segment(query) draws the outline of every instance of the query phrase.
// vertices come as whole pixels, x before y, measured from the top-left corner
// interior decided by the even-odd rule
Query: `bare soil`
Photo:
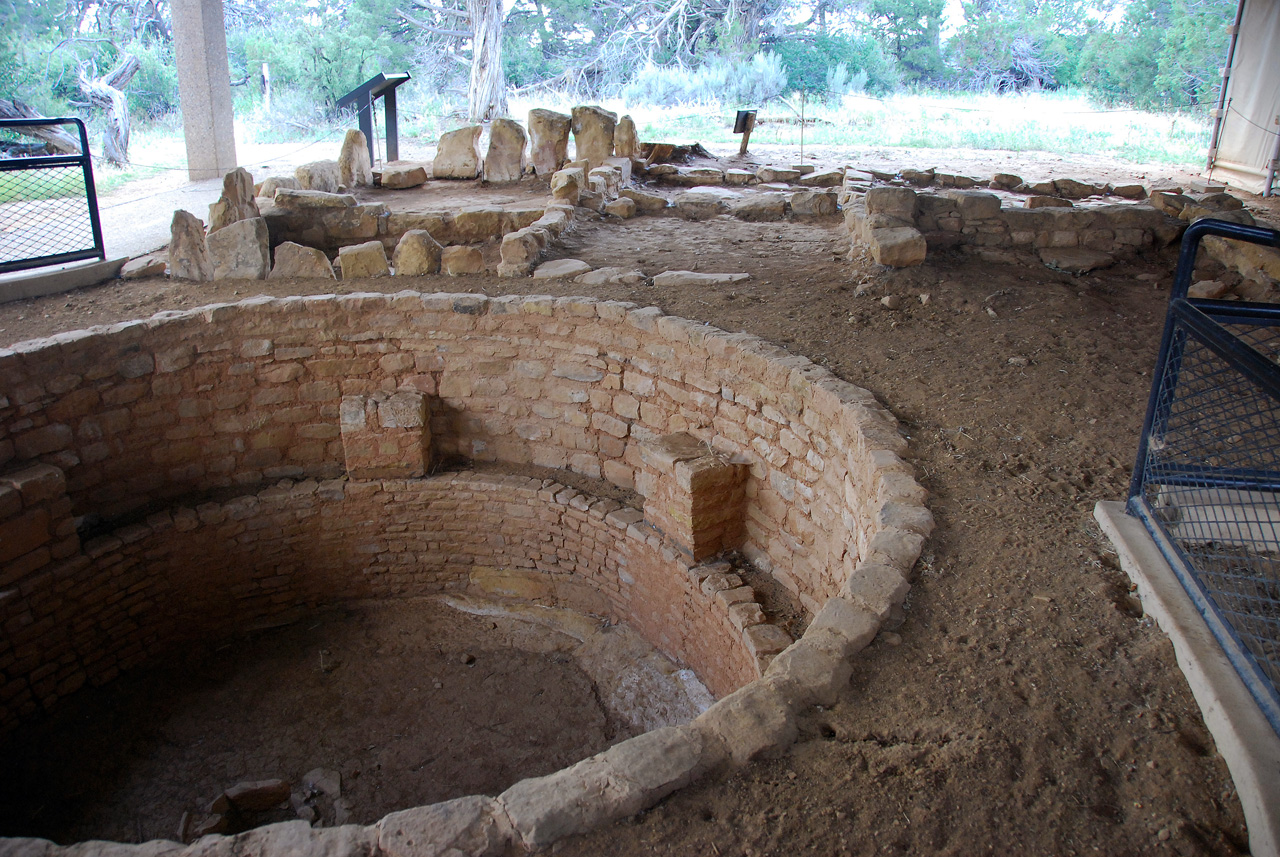
[[[293,625],[230,639],[129,675],[107,687],[79,694],[50,718],[13,736],[0,763],[0,835],[37,835],[58,841],[178,839],[186,812],[189,834],[207,817],[212,799],[237,783],[282,778],[304,793],[303,776],[317,768],[338,772],[341,795],[313,794],[307,803],[323,823],[371,823],[396,810],[478,793],[495,793],[524,777],[552,773],[631,735],[600,705],[590,679],[570,656],[547,644],[528,651],[519,644],[528,633],[506,620],[468,615],[427,599],[404,602],[351,604],[318,613]],[[239,817],[240,828],[299,817],[291,807]]]
[[[785,346],[875,393],[900,419],[938,524],[917,567],[906,622],[860,655],[853,680],[836,706],[804,715],[801,739],[784,757],[699,781],[643,815],[557,845],[562,855],[763,854],[1236,854],[1248,851],[1241,806],[1163,634],[1147,619],[1090,515],[1096,500],[1123,498],[1146,402],[1174,261],[1173,251],[1155,252],[1084,277],[942,253],[916,269],[888,270],[846,259],[847,239],[840,222],[750,224],[724,218],[697,224],[668,217],[581,223],[551,255],[640,269],[650,275],[672,269],[751,273],[751,279],[724,288],[585,287],[572,282],[432,277],[329,283],[319,281],[188,283],[151,279],[0,306],[0,343],[248,295],[401,290],[576,294],[632,300],[733,331],[744,330]],[[369,704],[390,710],[406,681],[404,670],[372,660],[358,678]],[[272,753],[305,766],[311,757],[292,741],[312,742],[326,730],[326,716],[308,713],[309,729],[271,732]],[[420,735],[381,761],[415,764],[430,753],[431,738]],[[1056,175],[1096,177],[1068,165]],[[880,303],[890,294],[902,299],[897,311]],[[985,167],[1017,172],[1014,159]],[[175,744],[199,740],[188,731]]]

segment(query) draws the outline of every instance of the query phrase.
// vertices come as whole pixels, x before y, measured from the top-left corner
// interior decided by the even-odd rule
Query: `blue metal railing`
[[[1127,505],[1130,513],[1141,519],[1273,727],[1280,734],[1280,530],[1280,305],[1193,299],[1187,297],[1200,241],[1210,235],[1280,248],[1280,231],[1206,219],[1190,225],[1184,236]]]
[[[105,255],[86,129],[82,121],[75,118],[38,118],[0,121],[0,142],[10,143],[6,151],[0,150],[0,273],[92,259],[105,259]],[[8,152],[25,150],[31,146],[13,146],[12,139],[20,127],[74,125],[78,133],[79,154],[5,156]]]

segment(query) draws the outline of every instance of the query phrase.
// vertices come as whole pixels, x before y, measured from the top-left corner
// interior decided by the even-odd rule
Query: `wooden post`
[[[739,111],[735,123],[734,133],[738,133],[742,134],[742,140],[740,146],[739,155],[743,156],[747,155],[749,139],[755,124],[756,116],[756,111]]]

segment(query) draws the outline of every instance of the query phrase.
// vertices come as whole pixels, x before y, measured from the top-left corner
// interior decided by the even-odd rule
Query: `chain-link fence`
[[[1280,247],[1280,232],[1205,219],[1189,227],[1184,240],[1129,499],[1129,511],[1142,519],[1276,731],[1280,733],[1280,534],[1280,349],[1280,306],[1186,298],[1199,240],[1209,234]]]
[[[72,118],[0,120],[0,273],[90,259],[105,259],[86,130],[82,121]],[[68,148],[78,146],[78,152],[47,154],[56,147]],[[41,132],[44,138],[56,138],[56,145],[43,142],[32,132]]]

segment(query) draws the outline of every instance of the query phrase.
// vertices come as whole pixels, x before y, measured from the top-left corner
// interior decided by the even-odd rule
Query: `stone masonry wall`
[[[5,579],[21,574],[21,585],[8,591],[0,612],[10,645],[0,647],[2,730],[86,684],[101,685],[142,660],[177,645],[222,637],[240,630],[286,622],[304,610],[340,600],[469,591],[559,606],[630,622],[694,670],[721,696],[759,676],[764,667],[741,623],[735,623],[728,600],[698,586],[708,572],[696,572],[654,533],[635,526],[641,515],[614,501],[593,499],[555,482],[519,476],[460,472],[423,480],[290,482],[225,502],[176,507],[87,542],[70,560],[50,562],[46,549],[6,538],[5,544],[43,560],[42,573],[28,574],[5,553]],[[20,525],[33,538],[45,528],[32,526],[29,516],[43,514],[39,501],[0,526],[3,534]],[[42,494],[57,503],[62,474],[40,464]],[[20,483],[33,494],[33,479]],[[755,603],[750,592],[735,598]]]
[[[251,300],[70,334],[0,352],[0,476],[43,464],[65,472],[64,514],[134,522],[115,535],[124,546],[145,540],[141,520],[149,509],[195,506],[213,489],[252,492],[279,480],[331,480],[346,472],[339,414],[343,397],[408,391],[425,394],[434,454],[561,468],[644,492],[642,445],[682,431],[746,470],[740,544],[730,544],[789,588],[814,613],[868,561],[910,567],[931,524],[894,421],[870,395],[807,361],[745,334],[731,334],[630,304],[578,298],[399,294]],[[27,553],[4,566],[0,604],[11,603],[10,621],[89,622],[66,612],[59,600],[83,569],[118,550],[92,542],[71,557]],[[310,601],[338,586],[322,577],[312,590],[296,582],[303,568],[331,568],[300,538],[279,543],[295,553],[277,558],[284,572],[253,585],[281,588],[254,596],[283,605]],[[117,565],[109,609],[133,617],[151,609],[172,581],[147,582],[144,558],[125,552]],[[121,668],[141,657],[153,633],[121,621],[95,645],[115,647]],[[633,510],[629,523],[664,563],[674,562],[677,552]],[[705,595],[740,587],[730,575],[702,572],[691,579]],[[678,625],[655,618],[643,632],[660,636]],[[38,587],[50,606],[43,612],[28,610]],[[0,653],[0,671],[12,668],[17,649]],[[673,652],[679,641],[654,639],[655,645]],[[342,585],[358,592],[372,583],[354,584],[348,573]],[[724,667],[725,675],[742,676],[741,665]],[[71,535],[50,516],[50,531]],[[776,642],[749,636],[748,647]],[[721,691],[732,682],[707,676]],[[94,680],[106,680],[113,668],[104,666]]]

